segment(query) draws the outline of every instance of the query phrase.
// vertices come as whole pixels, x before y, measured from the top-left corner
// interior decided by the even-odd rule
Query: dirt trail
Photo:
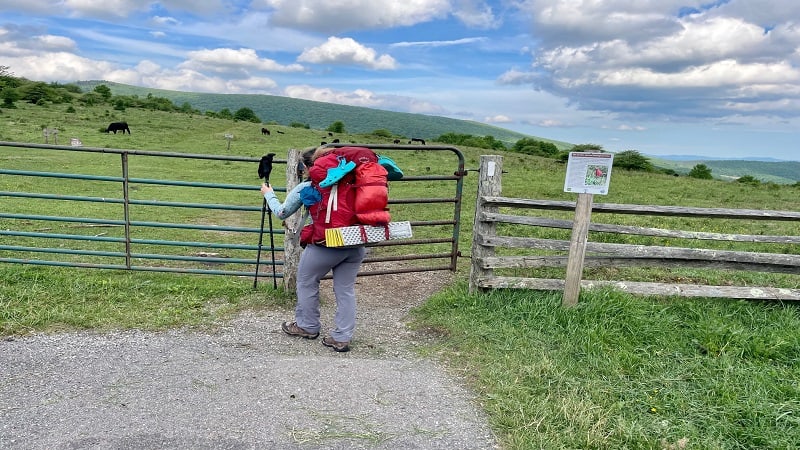
[[[497,449],[496,440],[470,391],[434,361],[417,357],[412,346],[426,338],[411,331],[404,324],[407,312],[450,281],[450,273],[431,272],[360,278],[358,285],[359,313],[357,333],[350,353],[335,353],[315,341],[292,338],[280,332],[280,322],[291,318],[291,311],[254,311],[242,314],[210,331],[178,330],[159,332],[128,331],[99,334],[86,332],[28,336],[0,341],[0,448],[7,449],[429,449]],[[324,282],[323,325],[331,325],[333,309],[328,282]]]

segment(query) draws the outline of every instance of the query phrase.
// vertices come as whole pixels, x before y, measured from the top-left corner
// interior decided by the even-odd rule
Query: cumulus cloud
[[[351,38],[345,38],[329,37],[327,41],[319,46],[305,50],[298,58],[298,61],[319,64],[340,64],[345,65],[354,64],[380,70],[390,70],[396,68],[396,61],[390,56],[385,54],[378,56],[375,50],[364,46]]]
[[[357,89],[353,91],[341,91],[328,88],[320,88],[308,85],[290,85],[283,90],[283,94],[289,97],[315,101],[381,109],[422,114],[440,114],[444,111],[442,107],[433,103],[411,97],[392,95],[380,95],[365,89]]]
[[[275,10],[270,21],[275,26],[313,30],[329,33],[339,33],[347,30],[389,28],[408,26],[446,17],[451,9],[450,0],[411,0],[407,1],[385,0],[349,0],[345,2],[333,2],[329,0],[269,0],[263,3]]]
[[[329,88],[318,88],[307,85],[293,85],[285,88],[284,93],[288,96],[294,98],[298,98],[322,102],[343,104],[355,106],[373,107],[377,107],[382,104],[382,100],[376,97],[373,92],[361,89],[350,92],[337,91]]]
[[[745,111],[754,114],[785,114],[793,103],[763,98],[765,92],[799,99],[796,86],[800,86],[800,52],[800,29],[788,18],[775,13],[776,8],[761,8],[772,12],[754,12],[752,8],[742,8],[742,2],[714,2],[663,0],[643,0],[632,3],[620,0],[524,0],[517,5],[530,17],[533,32],[542,38],[529,70],[509,69],[497,79],[498,83],[506,85],[529,83],[536,87],[570,99],[581,108],[623,114],[659,114],[664,116],[717,117]],[[775,1],[800,14],[800,7],[790,6],[788,1]]]
[[[125,17],[137,10],[145,10],[150,6],[146,3],[128,0],[105,0],[101,2],[93,0],[66,0],[59,2],[52,2],[60,5],[53,5],[69,15],[81,17],[87,16],[92,17]]]
[[[259,57],[254,49],[239,49],[220,48],[194,51],[188,53],[188,60],[180,64],[178,68],[220,73],[239,73],[243,78],[251,73],[258,71],[281,72],[298,72],[304,70],[303,66],[299,64],[282,65],[273,60]]]
[[[194,92],[205,92],[216,93],[221,92],[245,94],[259,94],[270,93],[278,86],[273,80],[263,77],[250,77],[246,79],[232,79],[227,77],[211,76],[197,71],[183,68],[178,70],[163,68],[152,62],[147,61],[138,65],[135,70],[121,71],[105,79],[127,84],[131,84],[170,90]]]

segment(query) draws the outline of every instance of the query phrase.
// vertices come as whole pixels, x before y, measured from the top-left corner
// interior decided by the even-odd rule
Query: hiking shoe
[[[349,342],[340,342],[333,339],[332,337],[328,336],[323,339],[322,342],[323,345],[331,348],[337,352],[347,352],[350,351]]]
[[[288,335],[302,337],[308,339],[315,339],[319,336],[319,332],[313,333],[308,332],[297,325],[296,322],[287,323],[289,322],[283,322],[282,326],[282,330]]]

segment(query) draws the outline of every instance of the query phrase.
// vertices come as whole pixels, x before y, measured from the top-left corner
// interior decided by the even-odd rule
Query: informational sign
[[[613,153],[585,152],[570,152],[567,167],[564,189],[565,192],[596,194],[607,194],[609,185],[613,160]]]

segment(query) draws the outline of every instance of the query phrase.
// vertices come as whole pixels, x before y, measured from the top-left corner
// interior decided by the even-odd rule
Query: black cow
[[[261,129],[262,135],[266,135],[268,136],[270,135],[270,131],[266,128],[263,128]]]
[[[112,132],[116,135],[117,131],[121,131],[124,135],[127,130],[128,135],[129,133],[130,135],[130,130],[128,125],[127,122],[112,122],[107,128],[105,133]]]
[[[340,141],[337,137],[336,139],[334,139],[333,138],[332,143],[340,143]]]
[[[424,139],[418,138],[412,138],[409,142],[409,144],[416,142],[420,143],[422,145],[426,145],[426,143]]]
[[[396,139],[392,142],[395,144],[400,144],[400,140],[398,139]]]

